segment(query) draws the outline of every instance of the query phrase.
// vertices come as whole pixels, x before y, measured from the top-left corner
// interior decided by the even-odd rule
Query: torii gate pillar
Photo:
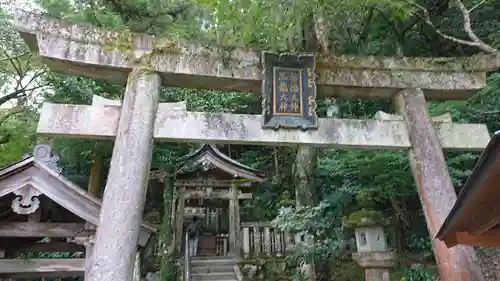
[[[110,168],[103,198],[103,202],[96,234],[96,241],[93,254],[86,268],[86,281],[97,281],[110,280],[121,281],[132,280],[140,227],[144,208],[146,188],[152,156],[154,127],[158,104],[161,85],[161,80],[158,74],[140,69],[132,72],[129,76],[118,126]]]
[[[404,118],[408,126],[409,135],[412,146],[408,152],[409,159],[429,231],[433,244],[433,248],[441,277],[442,281],[485,281],[473,247],[467,246],[458,246],[448,249],[443,242],[435,238],[441,226],[455,203],[457,198],[440,143],[431,120],[424,95],[422,89],[405,89],[396,94],[393,102],[396,109]]]

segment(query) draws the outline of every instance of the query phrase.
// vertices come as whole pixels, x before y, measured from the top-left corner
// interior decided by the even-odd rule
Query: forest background
[[[49,71],[28,50],[11,25],[12,7],[43,12],[57,18],[109,28],[163,35],[173,40],[196,42],[203,44],[220,44],[265,50],[302,52],[309,51],[356,55],[404,56],[468,56],[483,52],[494,52],[500,44],[500,1],[492,0],[271,0],[38,0],[22,3],[7,1],[0,2],[0,167],[18,160],[38,142],[49,142],[61,160],[65,175],[80,186],[86,187],[92,162],[96,155],[103,159],[108,170],[113,142],[60,139],[44,139],[36,134],[39,107],[43,101],[60,103],[91,104],[92,94],[119,100],[124,92],[124,87],[89,78],[63,75]],[[300,230],[321,235],[310,248],[296,254],[298,259],[312,257],[316,260],[319,280],[362,281],[363,271],[351,261],[352,233],[342,227],[342,218],[361,208],[381,210],[394,224],[388,234],[391,246],[396,249],[400,258],[396,272],[399,279],[410,281],[432,280],[435,269],[430,240],[406,153],[402,151],[375,151],[227,145],[220,148],[236,160],[269,173],[271,181],[259,188],[244,210],[245,217],[257,220],[275,220],[282,228]],[[487,86],[468,101],[429,102],[430,113],[434,116],[449,112],[455,122],[486,123],[491,133],[500,128],[500,73],[490,73]],[[171,88],[164,88],[161,101],[186,101],[189,110],[261,114],[261,97],[254,94]],[[318,115],[325,116],[327,112],[342,118],[372,118],[378,109],[391,113],[390,101],[335,100],[322,97],[320,92]],[[458,152],[446,154],[448,166],[458,193],[478,159],[479,154]],[[178,164],[175,160],[196,146],[188,144],[155,144],[152,167],[169,171]],[[500,266],[500,256],[494,249],[478,249],[485,273],[491,279]],[[296,187],[301,185],[310,192],[310,206],[294,209]]]

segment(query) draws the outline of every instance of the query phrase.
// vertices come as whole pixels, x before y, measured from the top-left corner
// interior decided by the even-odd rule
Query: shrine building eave
[[[437,238],[443,241],[447,247],[452,247],[458,245],[485,246],[500,246],[500,177],[500,131],[497,131],[491,139],[487,146],[484,150],[471,174],[459,195],[457,200],[437,235]]]
[[[62,175],[52,167],[36,158],[34,155],[28,155],[21,160],[0,169],[0,198],[23,188],[29,187],[36,190],[36,194],[43,194],[62,207],[85,221],[97,226],[99,222],[99,216],[101,205],[101,200],[93,196],[73,183]],[[138,244],[144,247],[151,236],[157,232],[157,227],[147,223],[142,223]]]
[[[263,77],[261,51],[225,46],[207,46],[179,42],[144,34],[136,34],[121,30],[106,30],[50,19],[41,15],[19,10],[15,10],[15,26],[31,50],[39,55],[45,64],[53,70],[67,74],[105,79],[112,82],[124,84],[133,68],[142,67],[154,70],[161,75],[166,86],[260,93]],[[316,54],[316,68],[318,92],[326,95],[346,98],[375,99],[390,99],[398,90],[406,88],[422,88],[427,99],[434,100],[468,99],[477,90],[486,86],[486,72],[499,69],[500,55],[497,54],[458,58],[402,58],[363,56],[340,56]]]
[[[178,175],[182,174],[191,167],[195,167],[195,166],[207,169],[207,170],[212,168],[212,166],[221,170],[229,174],[235,179],[244,179],[255,182],[261,182],[265,181],[266,177],[265,173],[263,172],[245,165],[227,156],[219,150],[215,144],[203,144],[200,148],[185,156],[184,156],[178,160],[184,164],[178,169]]]

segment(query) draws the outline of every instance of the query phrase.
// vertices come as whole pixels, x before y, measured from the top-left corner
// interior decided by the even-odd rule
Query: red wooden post
[[[422,89],[405,89],[397,93],[394,99],[394,104],[397,110],[406,119],[412,148],[408,150],[409,159],[426,219],[442,281],[484,281],[483,275],[473,248],[468,246],[458,246],[448,249],[443,242],[434,238],[453,206],[457,198],[439,141],[429,114],[425,98]]]

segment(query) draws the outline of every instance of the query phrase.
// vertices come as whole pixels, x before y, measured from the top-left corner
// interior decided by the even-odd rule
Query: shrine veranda
[[[282,146],[305,146],[374,149],[407,149],[426,218],[442,280],[447,281],[484,280],[472,247],[459,246],[449,249],[434,237],[457,198],[446,166],[443,150],[481,151],[489,141],[489,132],[484,124],[457,124],[449,118],[438,117],[433,120],[429,115],[426,100],[465,100],[486,85],[486,74],[499,68],[500,56],[496,54],[462,58],[383,58],[354,56],[271,54],[231,47],[191,45],[146,35],[104,30],[49,19],[37,14],[17,11],[15,17],[16,27],[32,51],[38,54],[50,69],[67,74],[104,79],[127,86],[123,101],[101,100],[90,105],[77,105],[44,103],[37,131],[42,135],[92,139],[116,139],[92,254],[85,270],[86,280],[93,281],[109,280],[130,281],[132,277],[145,193],[149,173],[153,141],[168,141],[202,143],[228,143]],[[209,89],[216,90],[250,92],[263,95],[263,113],[258,115],[194,112],[188,111],[179,103],[158,103],[161,86]],[[364,99],[392,99],[396,114],[380,113],[372,120],[352,120],[316,117],[316,91],[327,96]],[[106,233],[121,233],[112,237]],[[293,77],[285,81],[283,75]],[[238,195],[235,185],[233,197]],[[298,87],[292,81],[300,81]]]

